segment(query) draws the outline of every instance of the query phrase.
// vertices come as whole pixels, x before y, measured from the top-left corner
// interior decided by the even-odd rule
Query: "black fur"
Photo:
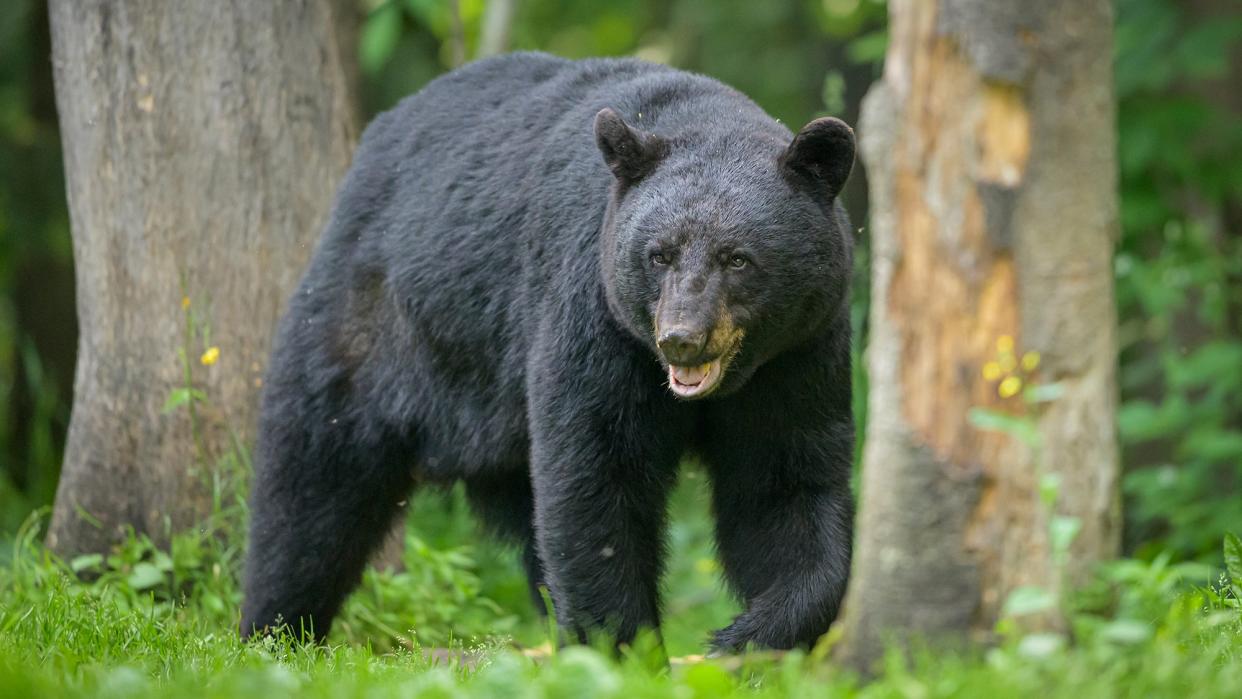
[[[560,620],[577,638],[603,628],[625,643],[641,628],[658,627],[667,496],[687,452],[699,455],[712,477],[719,550],[727,579],[745,601],[746,611],[713,638],[716,649],[739,649],[750,642],[779,649],[813,642],[835,618],[849,571],[853,503],[849,488],[852,430],[847,294],[852,242],[847,218],[835,198],[853,163],[853,133],[836,119],[811,122],[796,138],[738,92],[707,78],[634,60],[569,61],[539,54],[515,54],[479,62],[448,74],[376,119],[366,131],[321,242],[281,325],[268,374],[261,420],[242,626],[243,636],[285,622],[322,636],[416,482],[465,482],[470,502],[487,525],[522,545],[532,586],[548,585]],[[723,377],[699,400],[679,399],[671,390],[666,356],[682,366],[719,360]]]

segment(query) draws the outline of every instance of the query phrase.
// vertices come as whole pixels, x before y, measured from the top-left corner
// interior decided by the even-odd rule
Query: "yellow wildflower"
[[[998,386],[998,393],[1001,398],[1010,398],[1017,394],[1022,388],[1022,379],[1012,375],[1005,378]]]
[[[1014,340],[1012,336],[1008,335],[1001,335],[996,342],[997,351],[1003,354],[1012,352],[1014,348]]]
[[[214,364],[218,361],[221,352],[217,346],[212,346],[205,351],[200,358],[200,362],[205,366],[210,366]]]
[[[188,296],[183,296],[181,300],[181,306],[183,310],[188,310],[192,302]]]
[[[1039,365],[1041,358],[1040,354],[1035,351],[1028,351],[1023,356],[1021,360],[1021,365],[1024,370],[1028,372],[1034,371]]]
[[[718,566],[715,560],[710,558],[700,558],[695,561],[695,568],[698,572],[706,574],[714,573],[718,570]]]
[[[999,364],[995,361],[989,361],[982,366],[982,375],[984,379],[990,382],[999,380],[1002,374],[1002,370]]]
[[[1001,370],[1005,373],[1010,373],[1017,367],[1017,361],[1012,353],[1007,353],[1000,356],[998,360],[998,364]]]

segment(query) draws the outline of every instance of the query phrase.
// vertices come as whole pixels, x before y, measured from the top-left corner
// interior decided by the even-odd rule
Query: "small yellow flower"
[[[982,366],[982,375],[984,379],[990,382],[996,381],[1000,379],[1002,374],[1002,370],[999,364],[995,361],[989,361]]]
[[[698,572],[706,574],[714,573],[718,570],[718,566],[715,560],[710,558],[700,558],[695,561],[695,568]]]
[[[1003,335],[997,338],[996,346],[999,353],[1011,353],[1014,348],[1014,341],[1012,336],[1008,335]]]
[[[214,364],[218,361],[221,352],[217,346],[212,346],[205,351],[200,358],[200,362],[205,366],[210,366]]]
[[[1005,373],[1010,373],[1017,367],[1017,361],[1012,353],[1007,353],[1000,356],[998,360],[998,364],[1001,370]]]
[[[1028,351],[1022,356],[1021,365],[1024,370],[1028,372],[1034,371],[1039,365],[1042,356],[1036,351]]]
[[[187,296],[183,296],[181,300],[181,308],[184,310],[188,310],[191,304],[191,299]]]
[[[998,393],[1001,398],[1010,398],[1017,394],[1022,388],[1022,381],[1019,377],[1011,375],[1005,378],[998,386]]]

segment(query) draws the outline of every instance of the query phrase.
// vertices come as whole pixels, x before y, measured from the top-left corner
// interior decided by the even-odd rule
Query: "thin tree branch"
[[[451,11],[452,25],[450,40],[453,67],[458,67],[462,65],[466,62],[466,55],[464,29],[461,13],[460,0],[453,0],[450,4]]]
[[[480,58],[505,52],[509,47],[510,34],[516,10],[516,0],[489,0],[486,6],[483,20],[482,31],[476,57]]]

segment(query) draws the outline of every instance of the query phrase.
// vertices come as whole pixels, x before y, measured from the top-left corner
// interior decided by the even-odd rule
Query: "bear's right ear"
[[[647,176],[655,169],[665,152],[665,143],[657,136],[631,128],[618,113],[609,107],[598,112],[594,121],[594,130],[597,144],[605,162],[618,180],[629,185]]]

